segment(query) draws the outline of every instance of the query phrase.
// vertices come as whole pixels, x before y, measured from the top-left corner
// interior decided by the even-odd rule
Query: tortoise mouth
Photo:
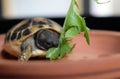
[[[34,37],[36,47],[42,50],[48,51],[47,50],[52,47],[57,47],[59,42],[59,38],[60,34],[57,32],[53,30],[47,29],[42,29],[36,33]]]

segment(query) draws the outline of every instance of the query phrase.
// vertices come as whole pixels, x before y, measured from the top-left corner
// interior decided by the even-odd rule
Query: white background
[[[71,0],[3,0],[3,16],[6,18],[17,18],[32,17],[30,16],[35,17],[39,16],[42,17],[64,17],[66,14],[68,10]]]

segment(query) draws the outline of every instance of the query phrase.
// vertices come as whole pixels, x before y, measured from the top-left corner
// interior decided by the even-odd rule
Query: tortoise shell
[[[61,31],[61,26],[55,22],[49,19],[41,18],[35,18],[31,19],[23,20],[23,21],[19,23],[15,26],[10,29],[6,35],[4,48],[8,53],[17,57],[21,60],[26,61],[31,57],[40,56],[44,56],[46,55],[46,51],[50,48],[53,47],[57,47],[58,45],[59,38]]]

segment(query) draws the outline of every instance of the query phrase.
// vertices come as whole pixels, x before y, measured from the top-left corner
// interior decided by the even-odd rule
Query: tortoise
[[[47,50],[52,47],[57,47],[59,42],[59,35],[60,37],[62,27],[59,24],[52,20],[45,18],[33,18],[31,19],[26,19],[16,25],[9,30],[6,35],[4,47],[5,51],[6,51],[10,54],[17,57],[19,59],[17,60],[23,61],[27,61],[32,57],[45,57],[46,55]]]

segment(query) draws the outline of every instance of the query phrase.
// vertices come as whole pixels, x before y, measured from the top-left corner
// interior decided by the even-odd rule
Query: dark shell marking
[[[26,23],[14,30],[15,33],[19,31],[23,30],[29,27],[32,21],[32,19],[30,19],[30,21],[29,19],[27,23]]]
[[[51,27],[53,23],[51,20],[47,20],[47,22]]]
[[[13,40],[15,40],[17,36],[17,32],[14,32],[11,37],[10,39]]]
[[[6,37],[6,41],[11,41],[9,40],[13,41],[11,40],[16,40],[21,38],[23,34],[26,35],[31,31],[27,30],[22,33],[22,30],[27,29],[27,27],[29,27],[32,21],[33,20],[28,20],[27,23],[25,23],[19,27],[12,31],[10,31],[8,32]],[[14,28],[15,27],[11,28],[14,29]]]
[[[34,21],[33,20],[32,25],[37,25],[40,26],[48,24],[47,23],[42,21],[38,22]]]
[[[21,32],[18,32],[18,34],[16,38],[16,39],[20,39],[21,37]]]
[[[32,32],[28,29],[26,29],[24,30],[22,35],[25,36],[31,33]]]
[[[8,32],[6,36],[5,41],[9,41],[10,40],[10,36],[11,32]]]
[[[31,34],[31,31],[28,29],[24,29],[26,30],[23,30],[16,32],[13,33],[10,39],[13,40],[17,40],[21,38],[23,36],[25,36]]]
[[[33,20],[32,25],[38,26],[40,28],[44,25],[50,25],[48,26],[52,27],[53,23],[51,20],[47,19],[48,20],[44,19],[42,20],[44,21],[35,22],[37,21]]]

